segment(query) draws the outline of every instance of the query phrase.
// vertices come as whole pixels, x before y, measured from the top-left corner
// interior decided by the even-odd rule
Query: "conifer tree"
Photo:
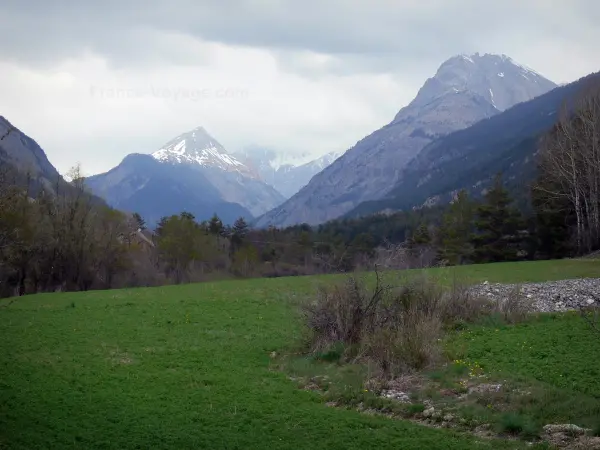
[[[472,248],[471,237],[473,224],[475,204],[469,197],[467,191],[463,190],[458,193],[456,200],[449,207],[442,217],[441,223],[438,233],[438,259],[447,261],[451,265],[457,265],[462,264],[468,261],[472,254]]]
[[[224,231],[224,227],[222,222],[220,218],[218,217],[216,213],[211,217],[211,218],[208,223],[208,229],[211,234],[218,235],[222,235]]]
[[[497,174],[491,189],[486,193],[484,202],[477,207],[475,223],[476,232],[472,238],[474,248],[473,257],[474,261],[479,263],[520,260],[523,243],[523,231],[525,227],[523,218],[519,211],[513,206],[508,192],[504,187],[501,174]]]

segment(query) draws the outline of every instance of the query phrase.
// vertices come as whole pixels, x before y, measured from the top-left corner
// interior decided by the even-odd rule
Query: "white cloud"
[[[253,143],[287,152],[321,154],[334,150],[343,150],[392,119],[398,109],[409,102],[425,79],[433,74],[443,60],[461,51],[505,53],[557,82],[571,81],[598,69],[600,31],[596,25],[600,8],[594,0],[552,5],[545,1],[489,3],[472,0],[392,3],[386,0],[363,1],[340,0],[296,2],[256,0],[192,2],[188,0],[130,2],[40,2],[36,7],[14,0],[6,0],[0,7],[0,38],[5,43],[0,50],[0,96],[3,102],[2,114],[39,142],[62,173],[79,160],[88,174],[106,171],[131,152],[151,152],[177,134],[202,125],[231,151]]]
[[[236,47],[210,43],[201,51],[214,57],[210,66],[167,66],[147,71],[143,68],[114,69],[96,54],[58,64],[53,69],[33,69],[7,63],[0,65],[0,95],[5,101],[4,114],[17,126],[38,141],[47,152],[52,162],[62,173],[77,162],[81,162],[86,173],[95,173],[107,170],[119,163],[126,154],[134,152],[149,153],[175,135],[199,125],[204,126],[230,150],[237,150],[252,142],[278,148],[291,153],[311,152],[316,155],[349,147],[367,132],[382,125],[393,116],[398,104],[408,100],[403,87],[389,75],[330,76],[314,80],[281,70],[274,57],[266,50]]]

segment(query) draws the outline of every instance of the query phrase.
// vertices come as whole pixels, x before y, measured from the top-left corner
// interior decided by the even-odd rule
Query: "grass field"
[[[549,423],[573,423],[596,431],[600,431],[600,363],[598,359],[600,352],[600,335],[594,334],[576,312],[562,314],[542,315],[527,322],[511,326],[482,326],[472,327],[452,338],[451,346],[465,364],[478,364],[482,373],[490,374],[493,379],[485,381],[501,383],[511,387],[498,394],[489,394],[478,399],[480,404],[477,412],[471,405],[471,414],[496,417],[492,422],[500,423],[509,406],[512,416],[530,427],[530,431],[539,432],[542,426]],[[513,395],[519,391],[528,393],[524,395]],[[486,403],[493,409],[485,408]]]
[[[360,448],[443,449],[526,448],[525,444],[514,441],[488,441],[447,431],[422,427],[411,423],[327,407],[317,393],[300,390],[285,374],[270,370],[270,353],[293,348],[300,336],[300,326],[289,299],[310,293],[317,283],[326,282],[329,277],[300,277],[280,279],[262,279],[145,289],[38,295],[0,302],[0,448],[21,449],[143,449],[178,449],[191,448],[224,449],[301,448],[345,449]],[[503,264],[457,268],[459,275],[475,281],[519,282],[581,277],[597,277],[600,272],[600,261],[588,260]],[[520,327],[505,327],[491,338],[485,337],[464,351],[499,372],[520,366],[520,375],[555,385],[567,374],[569,361],[562,357],[537,371],[536,366],[524,363],[532,356],[521,352],[521,364],[512,357],[498,358],[506,348],[522,338]],[[596,372],[577,369],[576,378],[584,383],[568,387],[592,396],[598,394],[598,381],[591,380]],[[542,342],[545,352],[551,351],[551,344]]]

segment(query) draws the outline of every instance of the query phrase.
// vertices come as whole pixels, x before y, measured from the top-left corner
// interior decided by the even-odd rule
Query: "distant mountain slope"
[[[45,152],[36,141],[17,128],[5,118],[0,115],[0,177],[7,176],[7,181],[21,185],[27,184],[30,198],[35,198],[42,190],[53,194],[68,195],[79,195],[78,191],[60,175],[56,168],[50,163]],[[97,196],[91,195],[92,204],[106,206],[106,202]]]
[[[527,195],[528,184],[535,172],[535,154],[539,137],[554,124],[565,101],[573,97],[589,82],[600,79],[600,74],[596,73],[570,84],[559,87],[530,101],[518,104],[502,113],[477,123],[466,129],[455,132],[426,146],[404,170],[399,181],[390,192],[388,197],[379,201],[365,202],[352,211],[347,216],[364,215],[386,210],[402,210],[418,206],[448,202],[456,190],[466,189],[476,196],[480,196],[495,174],[502,171],[507,183]]]
[[[153,223],[164,215],[175,214],[185,210],[193,213],[200,220],[207,219],[215,213],[226,223],[231,223],[240,216],[250,219],[274,207],[285,200],[276,190],[262,181],[257,173],[230,154],[211,136],[201,126],[174,138],[150,155],[133,154],[126,157],[119,165],[108,172],[87,178],[87,184],[96,194],[102,196],[114,207],[140,213],[149,223]]]
[[[313,177],[309,184],[286,202],[258,219],[257,226],[275,225],[283,226],[301,223],[318,224],[341,216],[352,210],[362,202],[383,198],[397,182],[404,168],[424,147],[437,139],[454,131],[466,128],[483,119],[491,117],[517,103],[530,100],[553,89],[556,85],[532,70],[518,64],[505,55],[457,55],[442,64],[434,76],[426,81],[414,100],[407,106],[401,109],[392,122],[364,138],[327,168]]]
[[[150,155],[138,154],[130,154],[116,167],[103,174],[87,177],[86,183],[94,193],[103,198],[112,206],[127,211],[140,213],[149,225],[154,226],[161,217],[180,213],[184,210],[195,215],[199,220],[208,218],[216,212],[226,224],[233,223],[239,216],[252,217],[250,212],[238,204],[223,201],[219,192],[205,176],[196,169],[187,165],[162,164]]]
[[[295,194],[310,181],[312,177],[334,162],[343,153],[339,152],[332,152],[307,162],[301,162],[304,158],[295,161],[291,159],[294,163],[280,163],[280,154],[274,151],[268,149],[254,148],[250,148],[235,155],[247,165],[258,172],[262,180],[273,187],[286,198],[289,198]]]
[[[66,183],[55,168],[49,161],[43,149],[31,138],[14,126],[4,117],[0,115],[0,166],[6,165],[11,167],[22,175],[29,174],[38,186],[53,190],[56,188],[57,182],[61,185],[65,185]]]

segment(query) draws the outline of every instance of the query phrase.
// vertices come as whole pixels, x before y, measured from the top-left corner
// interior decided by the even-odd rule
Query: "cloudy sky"
[[[79,161],[87,174],[105,171],[117,164],[129,152],[152,152],[177,134],[202,125],[231,152],[249,145],[262,145],[290,155],[306,153],[315,155],[343,150],[392,119],[397,110],[409,102],[427,77],[446,59],[458,53],[504,53],[558,83],[571,81],[600,69],[600,3],[596,0],[506,0],[502,2],[479,0],[131,0],[1,0],[0,5],[0,113],[40,143],[61,173]]]

